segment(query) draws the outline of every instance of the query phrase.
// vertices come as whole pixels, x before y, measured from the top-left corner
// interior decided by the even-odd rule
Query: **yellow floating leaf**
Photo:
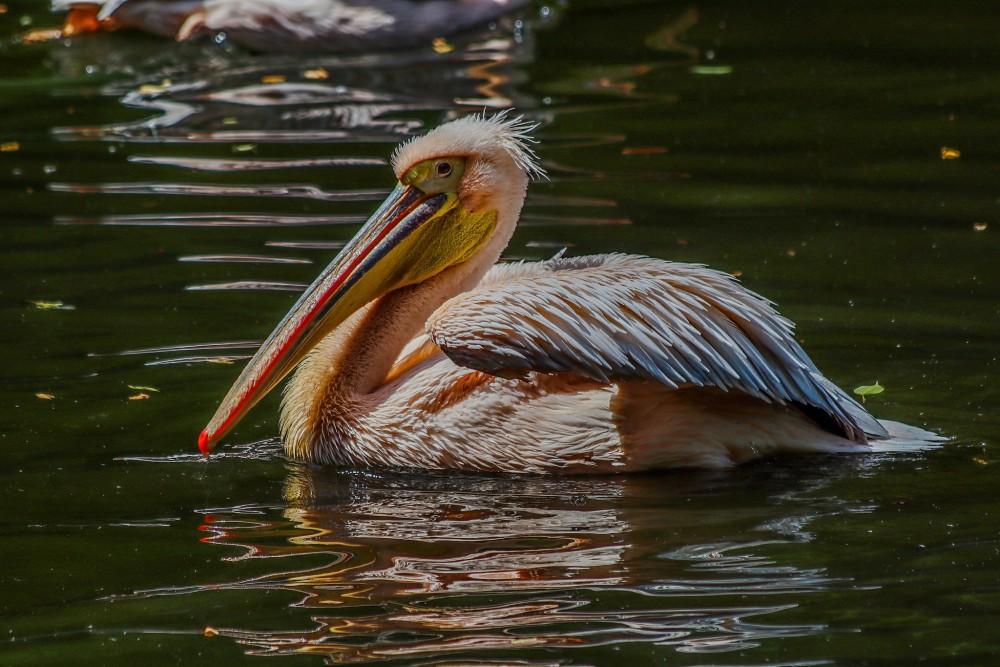
[[[35,394],[36,397],[40,399],[47,400],[52,400],[56,397],[55,396],[51,394],[38,392],[40,393]]]
[[[452,45],[444,38],[439,37],[434,39],[432,42],[432,47],[435,52],[439,54],[445,54],[453,51],[455,47]]]
[[[24,34],[19,37],[20,42],[24,44],[32,44],[56,40],[62,38],[62,32],[57,29],[35,29]]]
[[[222,119],[222,124],[225,125],[234,125],[238,123],[238,118],[234,117],[227,117]]]
[[[962,153],[957,149],[947,147],[942,147],[940,150],[942,160],[958,159]]]
[[[14,152],[19,150],[20,146],[19,142],[15,141],[11,141],[0,144],[0,152]]]
[[[39,300],[35,301],[30,301],[36,308],[44,310],[58,309],[65,308],[65,304],[61,301],[56,300],[52,301]]]
[[[144,393],[140,393],[132,396],[129,396],[128,400],[132,401],[137,400],[144,400],[150,398],[149,394]]]
[[[261,78],[261,82],[267,84],[284,83],[287,79],[287,77],[283,75],[266,75]]]
[[[153,392],[158,393],[159,391],[158,389],[153,387],[148,386],[130,385],[129,383],[128,388],[138,391],[143,392]]]
[[[214,637],[220,635],[219,631],[214,628],[210,626],[206,626],[203,631],[203,635],[206,637]]]
[[[237,144],[232,147],[233,152],[248,152],[252,151],[256,149],[256,144]]]
[[[987,224],[985,223],[974,223],[973,228],[976,231],[985,231],[987,228]]]
[[[321,67],[316,68],[307,70],[302,74],[306,79],[315,80],[325,80],[329,78],[329,74],[327,70]]]

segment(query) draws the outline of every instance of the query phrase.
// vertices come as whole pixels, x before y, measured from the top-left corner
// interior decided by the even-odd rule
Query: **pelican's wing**
[[[428,320],[428,331],[434,341],[455,363],[494,375],[510,377],[529,372],[571,372],[602,382],[630,379],[656,380],[670,387],[690,385],[739,390],[771,402],[797,405],[819,421],[858,443],[888,435],[882,426],[851,398],[823,377],[794,339],[792,323],[778,314],[767,300],[741,286],[728,275],[699,266],[628,255],[614,254],[497,266],[477,288],[449,300]]]

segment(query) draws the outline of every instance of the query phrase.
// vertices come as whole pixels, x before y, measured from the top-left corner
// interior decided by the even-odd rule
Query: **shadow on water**
[[[193,596],[190,604],[210,609],[211,597],[239,591],[248,601],[273,590],[290,593],[294,619],[271,631],[262,617],[248,627],[211,626],[205,633],[235,640],[251,654],[324,656],[331,663],[518,656],[518,664],[550,664],[539,649],[599,647],[633,643],[669,646],[682,653],[718,653],[752,648],[770,639],[829,634],[822,610],[813,608],[790,621],[784,613],[809,604],[810,595],[857,588],[850,578],[831,575],[810,556],[810,523],[819,518],[867,511],[866,505],[829,496],[823,491],[841,477],[867,475],[884,460],[881,456],[767,462],[733,472],[684,472],[659,476],[583,478],[516,477],[396,472],[336,472],[289,463],[282,504],[251,504],[201,509],[203,544],[221,548],[228,563],[266,562],[267,574],[199,585],[146,590],[115,598],[120,604],[164,596]],[[276,453],[271,445],[231,454],[235,459]]]

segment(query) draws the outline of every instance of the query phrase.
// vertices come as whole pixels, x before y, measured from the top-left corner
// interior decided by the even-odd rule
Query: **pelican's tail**
[[[950,438],[926,430],[921,428],[897,422],[886,420],[878,420],[888,433],[888,438],[870,441],[870,448],[872,452],[880,453],[885,452],[910,452],[921,451],[939,447]]]

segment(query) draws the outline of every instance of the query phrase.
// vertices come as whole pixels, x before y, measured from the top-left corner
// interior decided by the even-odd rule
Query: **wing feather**
[[[691,385],[742,391],[769,402],[809,406],[824,413],[846,437],[860,442],[888,436],[880,424],[849,396],[825,379],[795,340],[792,323],[778,314],[769,301],[746,289],[728,275],[699,266],[630,255],[613,254],[496,266],[477,288],[447,301],[428,321],[429,336],[455,363],[505,378],[532,372],[572,372],[603,383],[631,379],[654,380],[672,388]]]

